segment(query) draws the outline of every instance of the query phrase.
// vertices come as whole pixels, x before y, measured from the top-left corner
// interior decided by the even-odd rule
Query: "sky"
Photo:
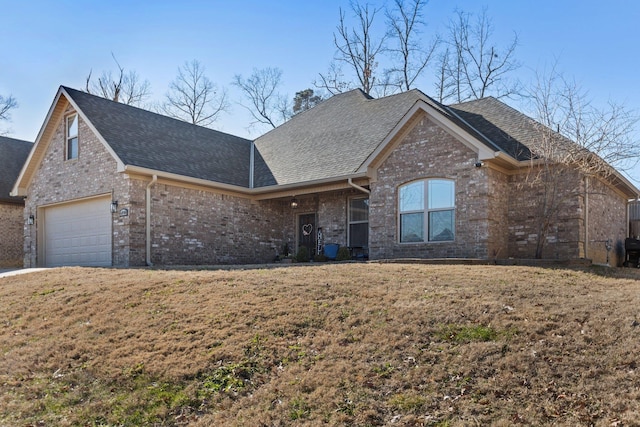
[[[133,70],[150,82],[153,101],[161,101],[180,66],[197,59],[205,68],[205,73],[218,87],[227,89],[231,107],[212,127],[241,137],[254,138],[269,129],[257,126],[250,127],[251,118],[240,102],[245,102],[237,89],[231,85],[235,75],[249,76],[254,68],[276,67],[282,70],[281,93],[292,99],[296,92],[313,86],[318,74],[326,71],[335,53],[333,38],[341,7],[349,14],[349,0],[300,1],[228,0],[191,1],[145,0],[74,1],[24,0],[0,0],[3,18],[0,30],[0,95],[15,97],[19,105],[11,114],[11,122],[0,126],[10,137],[35,141],[60,84],[82,90],[90,70],[94,76],[116,68],[112,53],[126,70]],[[484,7],[492,20],[496,45],[506,47],[516,32],[519,42],[515,57],[522,65],[514,75],[526,85],[533,80],[536,71],[553,66],[579,83],[597,104],[613,100],[640,113],[640,31],[640,2],[636,0],[610,0],[606,2],[590,0],[430,0],[424,10],[424,39],[428,41],[437,34],[446,35],[447,25],[457,10],[478,14]],[[427,74],[416,86],[428,95],[434,93],[433,79]],[[627,173],[636,185],[640,185],[640,165]],[[386,4],[378,0],[368,2],[375,7]],[[382,29],[384,22],[380,13],[377,28]]]

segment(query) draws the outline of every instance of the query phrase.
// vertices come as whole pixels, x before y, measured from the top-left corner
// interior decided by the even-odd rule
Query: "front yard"
[[[445,266],[347,263],[229,271],[181,271],[62,268],[0,279],[0,426],[8,425],[389,425],[512,425],[517,423],[543,425],[633,425],[640,417],[640,275],[637,270],[577,270],[487,266]]]

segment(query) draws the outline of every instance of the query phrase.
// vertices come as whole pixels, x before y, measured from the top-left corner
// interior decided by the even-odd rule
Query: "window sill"
[[[430,241],[410,242],[398,242],[399,245],[406,246],[415,245],[436,244],[441,244],[454,243],[457,241],[453,240],[448,240],[444,241]]]

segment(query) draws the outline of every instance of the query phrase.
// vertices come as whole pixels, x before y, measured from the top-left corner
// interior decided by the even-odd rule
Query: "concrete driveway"
[[[14,276],[19,274],[23,274],[46,270],[46,268],[25,268],[23,269],[0,269],[0,279],[4,277]]]

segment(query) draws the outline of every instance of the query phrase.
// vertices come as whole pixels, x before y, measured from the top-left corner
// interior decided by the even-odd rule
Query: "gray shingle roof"
[[[69,88],[63,87],[125,165],[130,165],[228,184],[249,187],[249,161],[251,146],[250,140],[191,124],[141,109],[112,101]]]
[[[493,150],[499,150],[518,160],[528,160],[539,134],[539,124],[527,116],[492,97],[466,102],[445,107],[416,90],[376,99],[370,97],[358,89],[332,97],[311,109],[300,113],[284,124],[256,139],[254,157],[254,187],[294,184],[346,176],[355,173],[418,101],[425,100],[450,120],[465,129]],[[63,87],[69,95],[125,164],[249,188],[249,179],[251,141],[108,100],[69,88]]]
[[[476,130],[496,144],[502,151],[518,160],[528,160],[532,157],[529,147],[535,147],[535,140],[540,137],[539,125],[532,119],[502,102],[492,97],[489,97],[450,106],[448,107]]]
[[[414,90],[378,99],[372,99],[359,90],[353,90],[332,97],[311,109],[297,115],[287,122],[257,139],[255,143],[258,152],[264,159],[272,176],[267,179],[256,175],[255,186],[292,184],[353,174],[393,129],[416,102],[425,96],[421,92]]]
[[[10,197],[9,195],[13,186],[16,181],[33,145],[31,142],[0,136],[0,202],[23,203],[23,197]]]

